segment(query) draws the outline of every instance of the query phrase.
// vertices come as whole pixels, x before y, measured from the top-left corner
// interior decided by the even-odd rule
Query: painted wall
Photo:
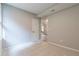
[[[49,19],[48,24],[48,41],[52,42],[66,46],[77,49],[79,49],[79,5],[74,7],[73,7],[66,10],[64,10],[53,15],[49,16],[48,17],[48,21]]]
[[[5,46],[7,44],[9,46],[15,46],[13,45],[23,44],[29,42],[36,41],[33,39],[32,30],[32,21],[33,19],[37,19],[35,16],[35,15],[29,13],[14,7],[4,4],[3,5],[3,16],[4,30],[4,37],[3,46],[6,47],[8,46]],[[38,39],[37,38],[37,40],[38,40]]]
[[[0,56],[1,54],[1,50],[2,44],[1,46],[2,42],[2,39],[1,30],[2,32],[1,23],[0,26]],[[0,5],[0,24],[1,22],[1,3]]]

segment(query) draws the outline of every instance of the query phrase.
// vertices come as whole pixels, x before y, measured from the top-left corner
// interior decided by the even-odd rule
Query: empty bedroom
[[[1,3],[0,5],[1,5],[0,9],[1,17],[0,24],[0,28],[2,28],[2,36],[0,42],[0,43],[2,46],[2,50],[0,54],[2,55],[0,56],[79,56],[79,4],[77,3]]]

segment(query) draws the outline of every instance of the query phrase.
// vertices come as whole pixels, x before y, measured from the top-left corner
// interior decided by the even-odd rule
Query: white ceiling
[[[37,15],[39,17],[52,15],[61,11],[68,9],[77,5],[79,5],[79,4],[75,3],[58,3],[60,4],[56,4],[42,13]]]
[[[8,4],[13,6],[24,10],[37,15],[39,17],[46,16],[54,13],[64,9],[67,8],[72,7],[72,6],[77,4],[75,3],[8,3]],[[54,11],[51,11],[52,10]]]
[[[53,5],[55,4],[53,3],[8,3],[11,5],[22,9],[29,12],[36,14],[38,14],[42,12]]]

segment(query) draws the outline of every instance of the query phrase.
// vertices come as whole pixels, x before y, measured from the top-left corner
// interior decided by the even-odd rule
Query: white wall
[[[2,32],[1,23],[0,26],[0,56],[1,54],[1,50],[2,44],[1,46],[2,42],[2,37],[1,33],[2,35],[1,30]],[[1,21],[1,3],[0,5],[0,23]]]
[[[77,49],[79,49],[79,5],[77,6],[76,6],[66,10],[64,10],[60,12],[50,16],[48,16],[48,21],[49,19],[48,24],[48,41],[54,42],[62,45]]]
[[[36,18],[35,17],[35,16],[29,13],[14,7],[4,4],[3,5],[3,17],[4,29],[5,33],[4,31],[5,36],[4,34],[4,38],[3,47],[6,43],[7,44],[10,46],[12,46],[25,43],[34,41],[32,35],[32,19]],[[37,38],[37,40],[38,40],[38,39]]]

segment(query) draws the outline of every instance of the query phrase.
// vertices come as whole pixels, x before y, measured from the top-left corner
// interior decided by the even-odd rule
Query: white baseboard
[[[48,44],[50,44],[63,48],[70,50],[77,52],[79,52],[79,50],[77,49],[76,49],[69,47],[59,44],[52,42],[48,42]]]

